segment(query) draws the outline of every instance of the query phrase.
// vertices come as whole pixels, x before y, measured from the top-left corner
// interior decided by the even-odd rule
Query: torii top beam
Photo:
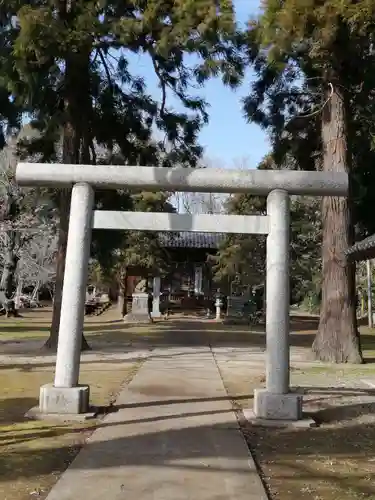
[[[105,166],[32,163],[18,163],[16,171],[16,179],[19,185],[30,186],[39,186],[60,188],[69,187],[74,184],[84,182],[100,189],[118,189],[122,188],[152,191],[180,191],[230,193],[250,193],[256,195],[267,195],[275,189],[282,189],[293,195],[324,196],[348,196],[348,177],[346,173],[313,171],[267,170],[239,170],[208,168],[169,168],[137,166]]]

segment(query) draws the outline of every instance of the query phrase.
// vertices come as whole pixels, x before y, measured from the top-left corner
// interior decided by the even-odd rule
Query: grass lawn
[[[37,396],[40,385],[53,381],[53,368],[40,368],[31,366],[26,371],[21,368],[4,368],[0,370],[0,384],[2,388],[2,396],[0,402],[0,468],[1,472],[0,489],[0,498],[4,500],[24,500],[32,498],[44,498],[61,473],[69,464],[78,452],[96,421],[90,420],[84,423],[66,424],[43,421],[30,421],[24,418],[24,413],[33,406],[38,404]],[[90,363],[82,366],[81,383],[90,385],[92,403],[99,406],[105,406],[114,401],[122,384],[130,380],[137,368],[137,363],[105,364]]]
[[[292,384],[319,387],[308,396],[321,403],[323,411],[337,406],[340,410],[319,428],[294,430],[268,429],[264,430],[244,425],[243,432],[260,465],[266,482],[274,500],[344,500],[375,499],[375,391],[330,394],[321,394],[318,388],[333,387],[339,383],[349,387],[351,382],[357,387],[361,379],[375,380],[375,332],[361,326],[364,355],[369,363],[358,366],[329,366],[317,363],[292,363]],[[31,407],[36,405],[40,385],[52,381],[54,362],[38,349],[48,336],[50,321],[50,310],[39,310],[25,313],[25,317],[17,320],[0,319],[0,343],[3,355],[12,357],[12,364],[0,364],[0,383],[3,389],[0,401],[0,500],[43,499],[59,476],[76,455],[95,425],[95,420],[82,424],[67,425],[27,421],[23,414]],[[98,317],[88,318],[85,324],[85,334],[89,343],[96,349],[112,352],[124,352],[128,346],[177,345],[200,345],[244,347],[263,347],[265,340],[263,332],[249,332],[248,327],[192,322],[174,323],[173,319],[144,327],[134,327],[118,322],[114,311],[109,311]],[[104,406],[114,400],[122,384],[130,380],[140,365],[140,361],[112,360],[104,355],[103,359],[86,360],[81,365],[81,383],[89,383],[91,390],[91,399],[94,404]],[[240,396],[235,404],[248,408],[252,403],[251,392],[265,383],[263,362],[251,366],[250,360],[228,362],[223,358],[221,373],[229,395],[233,397]],[[307,353],[313,340],[317,324],[316,318],[299,318],[292,319],[291,345]],[[364,393],[368,399],[362,401]],[[251,396],[243,400],[243,395]]]
[[[28,351],[30,362],[17,364],[17,356],[12,355],[13,364],[0,364],[0,384],[1,388],[0,407],[0,500],[17,500],[44,499],[59,476],[69,465],[96,425],[97,420],[89,420],[83,423],[66,424],[57,422],[26,420],[24,415],[27,410],[38,404],[39,386],[53,381],[54,362],[43,362],[45,353],[36,352],[33,359]],[[140,366],[140,361],[97,359],[92,362],[82,363],[80,380],[81,384],[90,384],[91,402],[98,406],[106,406],[114,401],[122,385],[130,381]],[[38,319],[4,320],[0,321],[0,341],[21,341],[21,344],[31,340],[42,340],[47,337],[49,318],[37,311],[33,316],[39,315]],[[98,320],[94,326],[100,326]]]
[[[303,386],[306,391],[306,406],[312,405],[323,423],[319,428],[295,429],[257,428],[242,421],[242,430],[250,448],[260,467],[271,498],[275,500],[352,500],[375,500],[375,384],[373,389],[361,382],[365,379],[375,382],[375,332],[361,327],[363,338],[363,352],[367,363],[363,365],[326,365],[315,362],[305,363],[292,362],[291,381],[294,386]],[[238,361],[232,364],[221,363],[221,374],[228,393],[233,399],[235,408],[250,408],[253,403],[252,398],[246,399],[240,396],[252,393],[253,389],[265,386],[264,368],[249,367],[247,363]],[[302,330],[294,335],[301,337],[301,341],[294,339],[293,344],[310,346],[313,336]]]

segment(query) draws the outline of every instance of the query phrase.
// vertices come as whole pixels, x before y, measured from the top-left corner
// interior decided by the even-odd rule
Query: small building
[[[219,233],[211,233],[183,232],[178,234],[164,233],[160,235],[162,245],[169,256],[170,262],[171,270],[162,280],[162,290],[168,290],[173,294],[177,293],[196,296],[208,294],[212,288],[212,282],[211,267],[208,262],[208,256],[216,254],[220,244],[224,239],[226,235]]]
[[[208,257],[217,253],[219,246],[225,239],[225,234],[219,233],[181,232],[177,233],[160,233],[159,237],[169,263],[169,272],[161,278],[161,292],[162,296],[168,297],[169,301],[184,309],[195,309],[201,307],[205,307],[207,300],[212,300],[214,289],[212,273],[212,267],[208,261]],[[129,301],[139,278],[135,276],[128,276],[127,281],[127,296]],[[152,277],[149,277],[149,290],[152,291]]]

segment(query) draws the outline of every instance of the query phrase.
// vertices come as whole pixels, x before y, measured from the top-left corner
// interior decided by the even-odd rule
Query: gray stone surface
[[[133,293],[132,298],[132,308],[131,312],[125,315],[123,319],[125,323],[150,323],[152,320],[149,313],[148,304],[148,293]]]
[[[154,318],[161,318],[160,305],[161,280],[161,278],[157,276],[153,278],[153,293],[152,316]]]
[[[254,394],[254,413],[256,417],[260,419],[277,420],[286,420],[290,421],[302,419],[302,403],[303,399],[302,395],[290,393],[286,394],[277,394],[271,393],[264,389],[255,389]]]
[[[147,231],[169,231],[174,232],[179,231],[183,232],[187,231],[217,233],[265,234],[268,234],[268,220],[267,216],[253,216],[231,215],[209,214],[176,214],[152,212],[127,212],[95,210],[93,216],[93,229],[127,230],[136,228]]]
[[[310,428],[314,428],[318,427],[315,421],[311,418],[304,418],[300,420],[279,420],[259,418],[255,415],[254,409],[244,409],[242,413],[244,417],[247,422],[255,427],[263,427],[290,428],[295,429],[304,428],[302,429]]]
[[[78,423],[82,423],[95,417],[95,411],[90,411],[87,413],[65,414],[61,413],[47,413],[41,412],[39,406],[30,408],[25,414],[25,417],[32,420],[44,421],[53,422],[51,421],[69,423],[67,422]]]
[[[147,360],[128,387],[122,391],[117,402],[119,411],[108,415],[75,460],[63,475],[48,496],[48,500],[75,500],[80,497],[95,500],[138,500],[267,500],[266,495],[255,466],[239,428],[216,365],[209,347],[196,347],[189,348],[167,348],[154,351],[152,357]]]
[[[76,165],[47,164],[35,163],[18,163],[16,171],[16,180],[21,185],[32,186],[32,185],[68,187],[77,182],[87,182],[99,188],[118,189],[123,187],[153,191],[182,191],[223,193],[238,192],[266,195],[275,189],[284,189],[293,194],[315,196],[346,196],[348,192],[348,177],[346,173],[332,172],[280,170],[240,170],[209,168],[211,169],[176,168],[164,169],[156,167],[129,166],[125,169],[121,166],[80,165],[78,169]]]
[[[78,414],[87,413],[89,409],[89,386],[80,386],[68,388],[62,388],[56,387],[52,384],[45,384],[40,389],[39,409],[41,413],[50,414]]]
[[[270,193],[267,199],[267,213],[269,217],[269,233],[267,238],[266,311],[266,386],[268,391],[276,393],[287,393],[289,389],[289,307],[290,300],[289,287],[289,250],[290,204],[288,192],[280,190],[275,190]]]
[[[67,249],[63,288],[59,333],[54,386],[59,387],[73,387],[78,385],[79,375],[81,345],[84,317],[84,310],[89,258],[90,254],[92,207],[94,199],[93,189],[87,184],[78,184],[73,187],[71,202]]]

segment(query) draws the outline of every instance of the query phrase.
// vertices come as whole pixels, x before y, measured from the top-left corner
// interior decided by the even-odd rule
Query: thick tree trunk
[[[5,261],[1,282],[1,288],[4,290],[5,300],[3,305],[6,313],[6,318],[20,316],[16,307],[15,296],[17,287],[15,275],[16,273],[18,261],[18,257],[16,253],[17,235],[15,231],[7,231],[6,238],[6,243],[4,259]]]
[[[62,300],[62,294],[64,278],[66,254],[68,233],[69,221],[70,197],[71,193],[70,190],[64,190],[60,193],[59,208],[60,216],[58,245],[56,261],[56,268],[55,289],[53,305],[52,320],[50,332],[50,335],[45,344],[45,348],[56,351],[57,349]],[[83,334],[81,350],[89,350],[90,348]]]
[[[343,252],[353,243],[353,226],[350,193],[348,199],[336,197],[325,197],[322,202],[322,226],[323,232],[322,255],[322,271],[323,275],[322,292],[322,298],[319,327],[313,346],[313,351],[317,359],[324,361],[336,363],[362,363],[362,358],[356,316],[355,283],[355,265],[347,261]],[[345,107],[345,102],[341,87],[335,86],[328,102],[323,111],[322,124],[323,170],[350,173],[350,156],[347,150],[347,137]]]
[[[119,285],[119,293],[117,307],[121,317],[124,317],[127,313],[127,273],[125,270],[125,274],[121,276],[120,282]]]
[[[73,54],[71,58],[66,61],[65,88],[65,109],[66,119],[63,130],[63,150],[62,159],[64,164],[78,164],[82,161],[90,164],[90,149],[91,145],[89,129],[90,118],[89,113],[90,109],[89,53],[85,54]],[[60,193],[59,206],[60,219],[55,288],[52,323],[49,338],[44,346],[55,351],[58,343],[62,296],[68,233],[71,190],[64,190]],[[82,333],[81,351],[91,349]]]

